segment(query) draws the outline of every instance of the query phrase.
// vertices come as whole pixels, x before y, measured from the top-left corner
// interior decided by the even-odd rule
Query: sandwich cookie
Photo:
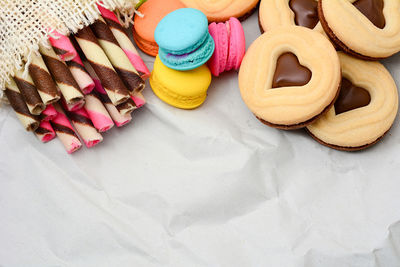
[[[181,0],[187,7],[194,8],[198,9],[205,13],[210,23],[211,22],[223,22],[227,20],[231,17],[235,17],[242,21],[249,17],[256,9],[258,4],[259,0]]]
[[[178,71],[171,69],[164,65],[158,55],[155,61],[153,70],[150,77],[150,84],[154,93],[163,101],[172,106],[184,109],[193,109],[201,105],[205,101],[207,94],[207,90],[211,82],[211,73],[205,64],[193,70],[187,71]]]
[[[311,123],[330,108],[338,94],[341,78],[341,73],[338,55],[329,40],[319,33],[304,27],[294,26],[283,26],[264,33],[250,46],[243,60],[239,73],[239,86],[242,98],[250,110],[264,123],[272,127],[283,129],[294,129],[301,128]]]
[[[333,107],[324,115],[315,122],[307,127],[309,134],[320,143],[329,147],[340,150],[352,151],[364,149],[376,143],[388,132],[394,121],[398,110],[398,95],[396,85],[390,74],[383,65],[377,62],[364,61],[359,59],[354,58],[343,53],[339,53],[339,56],[342,69],[342,83],[340,93]]]
[[[213,53],[215,48],[214,41],[208,30],[208,24],[206,16],[199,10],[191,8],[182,8],[170,13],[161,20],[154,33],[156,42],[159,46],[159,57],[164,64],[170,68],[183,71],[194,69],[204,64],[209,60]]]
[[[325,31],[332,40],[336,44],[345,52],[362,59],[371,60],[375,60],[388,57],[400,51],[400,0],[320,0],[318,5],[319,17]]]
[[[186,7],[178,0],[148,0],[145,2],[140,4],[138,11],[145,16],[136,15],[134,18],[133,32],[133,36],[136,43],[140,50],[147,54],[151,56],[156,56],[158,53],[158,46],[154,38],[154,32],[159,22],[169,13],[177,9]]]
[[[262,33],[280,26],[294,25],[301,26],[316,30],[321,33],[325,33],[319,21],[318,14],[318,0],[261,0],[259,11],[259,26]]]

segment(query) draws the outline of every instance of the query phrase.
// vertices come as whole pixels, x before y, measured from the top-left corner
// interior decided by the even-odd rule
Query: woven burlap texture
[[[136,0],[34,0],[0,0],[0,88],[4,90],[4,85],[13,74],[15,69],[24,68],[30,60],[30,55],[38,50],[39,44],[48,45],[48,38],[52,31],[56,30],[62,33],[67,34],[74,33],[80,29],[93,23],[99,17],[99,12],[96,4],[100,4],[109,9],[114,10],[124,17],[129,19],[134,14],[134,7],[138,1]],[[0,90],[0,98],[1,96],[3,90]]]

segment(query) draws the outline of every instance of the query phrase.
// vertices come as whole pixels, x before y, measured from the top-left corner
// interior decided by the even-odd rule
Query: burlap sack
[[[91,24],[98,18],[99,14],[96,4],[100,2],[104,6],[110,10],[114,10],[123,18],[125,22],[130,20],[134,13],[134,7],[139,0],[31,0],[0,0],[0,88],[3,89],[6,81],[13,75],[15,69],[24,68],[30,60],[31,53],[37,52],[39,44],[48,45],[48,37],[54,29],[65,34],[73,33],[81,28]],[[0,98],[2,95],[2,90],[0,90]]]

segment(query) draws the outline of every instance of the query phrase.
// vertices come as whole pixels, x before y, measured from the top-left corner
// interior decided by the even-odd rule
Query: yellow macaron
[[[203,65],[195,69],[188,71],[179,71],[168,68],[163,64],[158,55],[155,61],[153,70],[150,77],[150,84],[154,93],[162,100],[168,104],[178,108],[187,109],[194,109],[201,105],[206,100],[207,92],[211,82],[211,73],[207,66]]]

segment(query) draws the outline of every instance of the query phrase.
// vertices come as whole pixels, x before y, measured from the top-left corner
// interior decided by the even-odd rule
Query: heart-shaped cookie
[[[301,128],[311,123],[332,106],[339,91],[341,76],[339,60],[336,52],[329,40],[319,33],[308,28],[297,26],[284,26],[269,31],[260,36],[249,48],[243,60],[239,73],[239,86],[243,100],[251,111],[264,123],[272,127],[283,129],[294,129]]]
[[[353,151],[366,148],[378,142],[388,132],[394,121],[398,110],[398,95],[396,85],[392,77],[382,64],[378,62],[360,60],[340,52],[339,55],[343,76],[341,92],[334,106],[325,114],[312,124],[306,127],[311,136],[321,144],[340,150]]]
[[[289,3],[290,8],[292,9],[295,15],[295,21],[296,25],[306,27],[312,29],[316,26],[319,21],[318,14],[317,5],[318,7],[318,2],[314,0],[290,0]]]
[[[376,60],[388,57],[400,51],[400,0],[319,0],[318,5],[318,13],[320,21],[325,31],[332,41],[345,52],[359,58],[367,60]]]
[[[299,63],[298,59],[295,54],[287,52],[283,54],[278,58],[274,75],[272,83],[272,88],[286,87],[291,86],[302,86],[306,84],[310,81],[311,77],[311,72],[308,68],[303,66]]]

